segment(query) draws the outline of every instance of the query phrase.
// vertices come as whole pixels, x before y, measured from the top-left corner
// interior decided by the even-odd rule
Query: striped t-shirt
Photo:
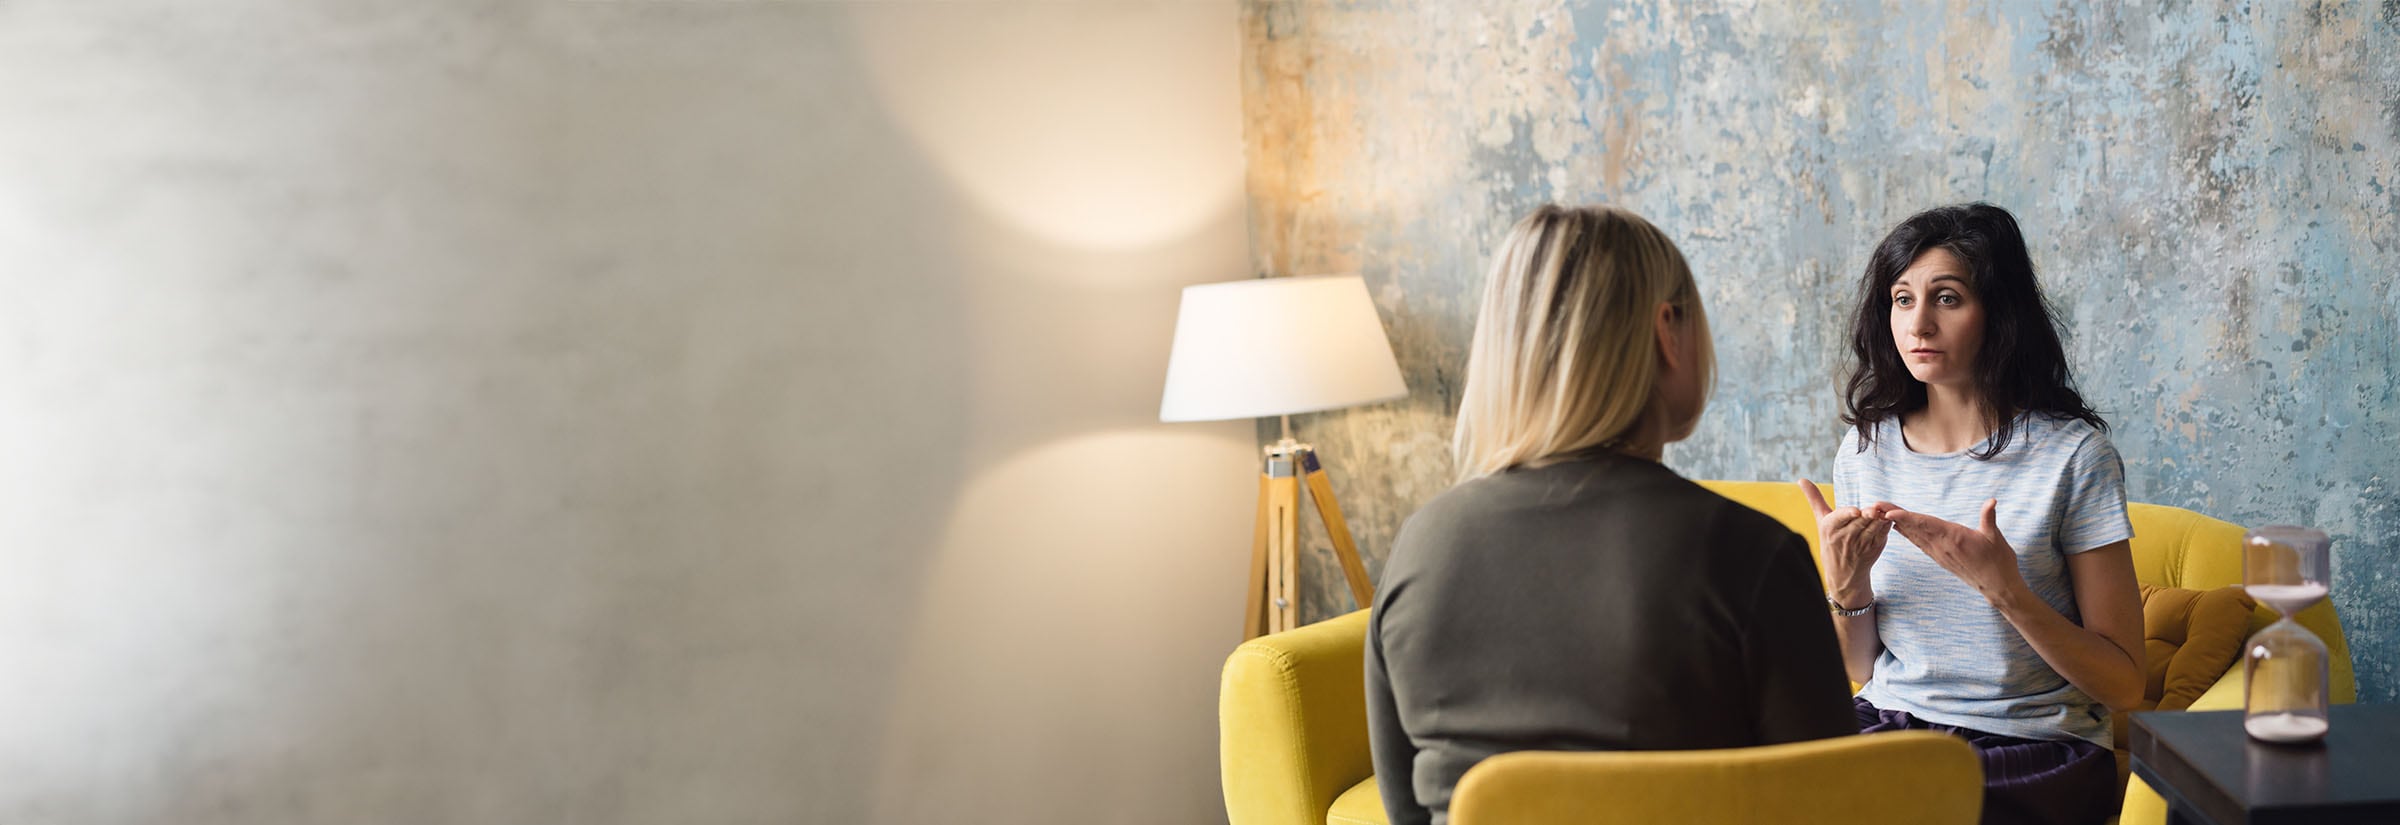
[[[1874,424],[1875,440],[1861,452],[1856,428],[1845,434],[1833,474],[1841,504],[1861,506],[1882,500],[1970,527],[1979,526],[1982,503],[1997,498],[1997,527],[2017,552],[2020,572],[2034,594],[2071,621],[2082,624],[2065,557],[2131,538],[2121,460],[2105,435],[2082,421],[2031,414],[2017,418],[2014,437],[1999,456],[1979,461],[1968,452],[1920,454],[1905,446],[1897,417]],[[2107,707],[2064,680],[1974,588],[1940,566],[1895,529],[1871,573],[1877,604],[1877,629],[1884,649],[1860,695],[1881,709],[1905,711],[1927,721],[2020,738],[2051,740],[2075,738],[2110,747],[2112,738]]]

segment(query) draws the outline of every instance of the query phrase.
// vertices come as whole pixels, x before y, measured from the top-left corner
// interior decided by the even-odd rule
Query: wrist
[[[2019,581],[1983,592],[1988,603],[2001,613],[2008,614],[2017,611],[2035,599],[2028,586]]]
[[[1853,607],[1842,604],[1829,594],[1826,599],[1829,610],[1833,616],[1844,619],[1853,618],[1866,615],[1872,611],[1875,605],[1872,601]]]
[[[1847,608],[1854,608],[1866,605],[1874,601],[1875,594],[1870,582],[1860,581],[1835,586],[1826,591],[1827,596]]]

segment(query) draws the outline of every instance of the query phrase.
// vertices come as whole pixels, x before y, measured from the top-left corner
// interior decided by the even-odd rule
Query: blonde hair
[[[1713,387],[1714,355],[1700,298],[1685,257],[1658,228],[1630,211],[1604,206],[1570,207],[1547,204],[1518,222],[1498,250],[1490,269],[1468,359],[1452,448],[1461,481],[1598,449],[1622,448],[1651,414],[1660,355],[1653,320],[1660,304],[1675,307],[1697,337],[1699,380],[1704,390]]]

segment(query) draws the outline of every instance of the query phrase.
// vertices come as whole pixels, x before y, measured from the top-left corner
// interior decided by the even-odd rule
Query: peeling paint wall
[[[2236,522],[2318,524],[2336,536],[2337,603],[2349,634],[2363,701],[2400,701],[2400,458],[2393,370],[2400,304],[2400,0],[2377,4],[1948,2],[1362,2],[1245,0],[1243,62],[1253,265],[1260,275],[1360,271],[1376,294],[1413,394],[1403,402],[1294,419],[1297,434],[1320,447],[1373,570],[1408,512],[1449,485],[1448,435],[1487,253],[1514,218],[1543,201],[1616,203],[1645,213],[1675,237],[1695,266],[1714,323],[1721,378],[1698,434],[1667,452],[1669,464],[1692,478],[1827,478],[1840,431],[1836,383],[1845,368],[1842,323],[1867,251],[1894,222],[1926,206],[1981,199],[2009,206],[2024,224],[2046,287],[2061,309],[2081,389],[2115,426],[2133,499],[2186,507]],[[1305,619],[1352,609],[1321,531],[1311,536]]]

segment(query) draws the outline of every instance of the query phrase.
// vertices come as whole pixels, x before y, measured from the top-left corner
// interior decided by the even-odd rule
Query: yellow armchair
[[[1449,807],[1451,825],[1595,825],[1678,822],[1802,825],[1972,825],[1980,819],[1982,766],[1965,740],[1932,731],[1897,731],[1823,740],[1734,749],[1669,752],[1577,752],[1531,751],[1501,754],[1478,763],[1463,776]]]
[[[1372,772],[1364,715],[1363,647],[1367,613],[1361,611],[1243,644],[1226,661],[1220,695],[1221,775],[1230,825],[1382,825],[1386,822]],[[2128,505],[2136,536],[2131,542],[2139,580],[2153,585],[2202,589],[2240,583],[2242,527],[2177,508],[2136,503]],[[1710,481],[1702,485],[1773,517],[1809,540],[1812,553],[1818,552],[1813,517],[1797,488],[1788,482]],[[2331,602],[2304,611],[2297,619],[2326,643],[2332,656],[2332,699],[2341,703],[2355,702],[2355,684],[2349,653]],[[2127,825],[2163,823],[2164,803],[2137,779],[2129,785],[2121,821]],[[2243,698],[2238,662],[2190,707],[2194,710],[2239,708]],[[2252,632],[2275,619],[2272,612],[2261,606],[2251,618]]]
[[[1365,716],[1363,654],[1368,611],[1360,611],[1253,640],[1235,649],[1224,666],[1220,689],[1220,775],[1231,825],[1384,825],[1387,821],[1375,786]]]

